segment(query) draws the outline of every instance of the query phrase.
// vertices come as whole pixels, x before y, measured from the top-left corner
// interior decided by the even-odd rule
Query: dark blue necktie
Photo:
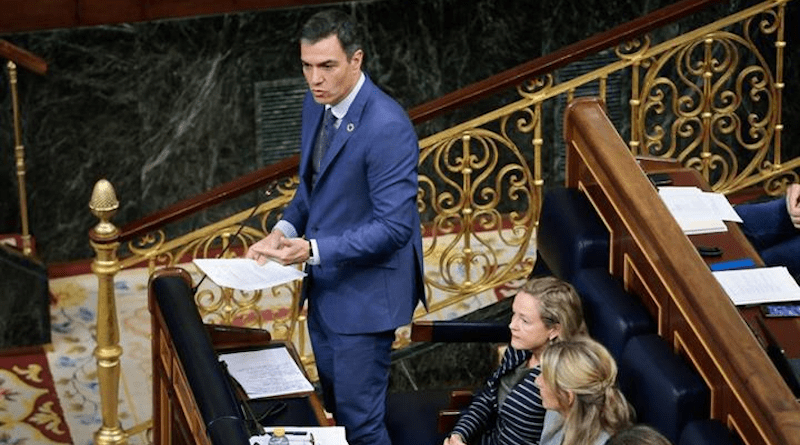
[[[312,183],[316,182],[316,177],[321,168],[321,163],[326,151],[330,146],[331,141],[335,134],[335,127],[334,125],[336,118],[332,113],[331,108],[327,107],[325,112],[318,136],[313,154],[312,165],[313,174]]]

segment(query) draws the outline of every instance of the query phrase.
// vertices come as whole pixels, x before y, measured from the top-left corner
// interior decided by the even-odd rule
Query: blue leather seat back
[[[393,445],[441,445],[449,432],[439,432],[438,427],[438,418],[440,410],[446,409],[449,403],[451,391],[443,389],[439,390],[430,390],[395,392],[388,394],[387,398],[386,421],[387,429]]]
[[[673,443],[677,443],[681,433],[686,425],[692,421],[708,419],[710,411],[710,397],[708,388],[698,374],[679,356],[673,353],[667,342],[656,334],[646,334],[630,338],[625,347],[619,365],[619,385],[623,392],[636,409],[638,422],[649,424],[659,430]]]
[[[656,333],[656,326],[653,320],[637,296],[630,294],[624,290],[621,282],[609,274],[606,268],[598,268],[580,269],[573,277],[572,282],[582,300],[585,320],[591,336],[606,346],[617,361],[621,358],[623,350],[629,339],[638,335]]]
[[[676,445],[744,445],[742,440],[722,424],[719,420],[713,419],[708,419],[689,422],[684,428]]]
[[[223,370],[195,304],[191,289],[183,279],[177,276],[160,276],[153,279],[150,284],[174,344],[177,353],[184,367],[185,374],[193,393],[211,441],[215,444],[235,444],[248,445],[250,437],[241,414],[241,410],[230,384],[227,373]]]
[[[537,233],[537,261],[544,261],[548,269],[557,277],[570,282],[573,274],[581,268],[602,267],[608,268],[609,260],[609,233],[586,197],[578,190],[560,187],[547,191],[544,197]]]

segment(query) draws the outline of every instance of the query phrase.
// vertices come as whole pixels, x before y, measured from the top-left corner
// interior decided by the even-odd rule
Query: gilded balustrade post
[[[17,87],[17,71],[15,62],[7,62],[12,100],[13,123],[15,143],[15,158],[18,183],[19,200],[21,223],[22,250],[24,255],[31,255],[32,251],[31,237],[29,231],[29,227],[25,179],[26,171],[24,159],[24,147],[21,139],[21,129],[18,94]]]
[[[778,24],[776,42],[775,41],[776,53],[775,86],[775,101],[774,110],[776,114],[776,119],[774,141],[774,158],[773,162],[775,170],[780,170],[782,162],[782,148],[781,137],[784,127],[782,123],[782,96],[785,85],[783,80],[784,62],[784,53],[786,44],[785,37],[785,4],[778,5]]]
[[[120,270],[117,255],[119,229],[110,222],[119,206],[113,187],[107,180],[103,179],[95,184],[89,206],[91,211],[101,221],[89,231],[90,243],[96,254],[91,270],[98,276],[97,333],[97,346],[94,352],[96,360],[101,402],[101,407],[103,426],[94,434],[94,441],[96,445],[115,444],[127,444],[128,435],[120,426],[118,415],[121,346],[119,342],[119,329],[115,304],[114,285],[114,275]]]

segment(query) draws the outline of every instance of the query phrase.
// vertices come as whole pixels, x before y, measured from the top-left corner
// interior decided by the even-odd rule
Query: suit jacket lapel
[[[365,75],[365,81],[338,128],[329,148],[322,159],[318,181],[324,175],[331,163],[338,155],[350,137],[358,128],[367,100],[372,93],[374,86],[369,77]]]
[[[308,182],[311,187],[312,167],[311,165],[313,153],[313,149],[322,119],[325,107],[315,103],[315,106],[310,113],[310,122],[316,122],[316,125],[303,126],[303,130],[306,134],[301,138],[304,142],[305,146],[301,148],[301,158],[300,162],[302,179]]]

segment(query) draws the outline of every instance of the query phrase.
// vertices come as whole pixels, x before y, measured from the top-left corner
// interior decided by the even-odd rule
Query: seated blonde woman
[[[466,443],[485,445],[537,444],[541,435],[545,412],[535,380],[540,371],[539,363],[542,352],[550,345],[586,332],[581,302],[575,290],[570,284],[553,277],[528,279],[514,298],[512,306],[513,315],[510,323],[511,341],[505,352],[500,366],[488,380],[480,393],[476,395],[468,408],[459,419],[453,431],[444,441],[444,445],[462,445]]]
[[[535,382],[539,385],[543,405],[547,410],[540,445],[603,445],[614,434],[632,425],[635,417],[634,411],[616,385],[617,367],[613,358],[604,346],[589,337],[581,337],[571,340],[554,344],[545,349],[541,358],[541,373]]]

